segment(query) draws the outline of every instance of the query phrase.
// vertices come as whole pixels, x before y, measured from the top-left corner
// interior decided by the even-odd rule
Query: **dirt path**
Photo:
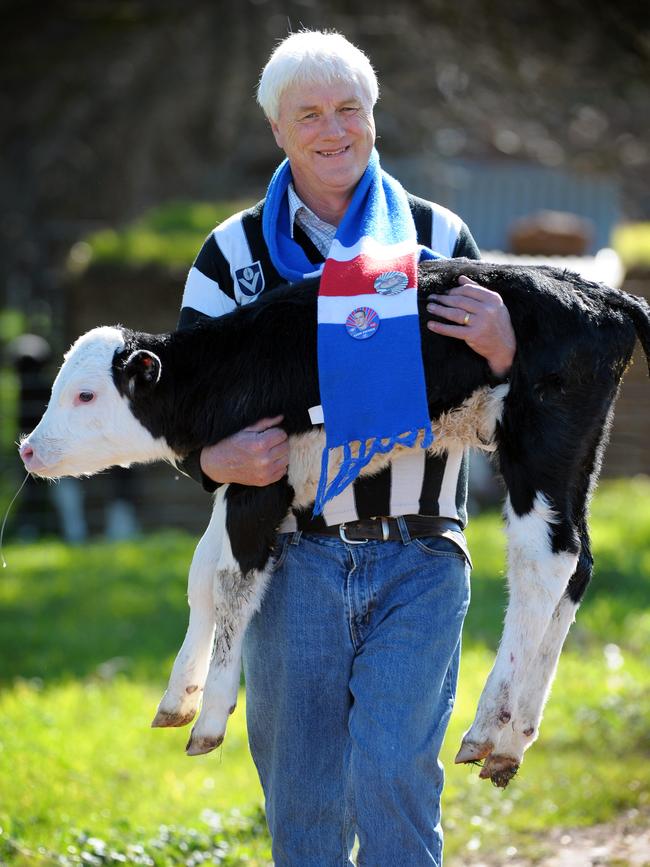
[[[561,829],[539,838],[530,847],[531,852],[536,849],[536,853],[524,856],[516,853],[498,858],[481,859],[478,854],[466,859],[454,859],[452,867],[650,867],[650,811],[641,812],[634,810],[611,822],[586,828]]]

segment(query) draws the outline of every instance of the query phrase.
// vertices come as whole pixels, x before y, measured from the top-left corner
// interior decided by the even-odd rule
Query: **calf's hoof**
[[[196,710],[185,712],[167,712],[159,709],[150,726],[154,728],[182,727],[190,723],[196,715]]]
[[[224,735],[215,736],[196,736],[192,733],[186,747],[186,754],[189,756],[201,755],[209,753],[221,745],[224,739]]]
[[[490,779],[495,787],[505,788],[513,777],[515,776],[519,768],[519,761],[511,757],[496,755],[490,755],[487,759],[479,775],[480,779]]]
[[[464,739],[461,744],[461,747],[454,760],[456,764],[477,762],[487,757],[492,751],[494,747],[493,743],[489,741],[485,741],[482,743],[478,743]]]

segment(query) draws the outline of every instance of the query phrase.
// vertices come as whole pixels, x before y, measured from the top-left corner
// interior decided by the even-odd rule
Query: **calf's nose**
[[[23,443],[19,449],[19,454],[25,465],[27,466],[34,457],[34,451],[32,447],[27,443]]]
[[[32,445],[26,442],[19,447],[19,454],[27,471],[33,474],[42,472],[46,466],[41,457],[37,454]]]

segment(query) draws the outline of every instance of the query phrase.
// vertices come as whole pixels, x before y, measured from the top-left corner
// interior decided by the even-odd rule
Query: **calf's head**
[[[151,393],[161,376],[161,361],[154,353],[135,347],[128,351],[125,331],[116,327],[99,327],[78,338],[68,352],[53,385],[51,397],[46,411],[35,430],[21,441],[19,452],[26,469],[32,474],[49,478],[90,475],[111,466],[174,458],[164,439],[154,437],[132,412],[133,404],[144,391]]]

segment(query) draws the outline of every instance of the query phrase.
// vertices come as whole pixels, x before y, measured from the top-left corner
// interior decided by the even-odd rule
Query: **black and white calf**
[[[509,601],[502,641],[472,725],[463,740],[457,762],[485,761],[480,775],[503,787],[517,770],[525,750],[535,738],[563,641],[591,575],[592,561],[587,524],[588,500],[596,480],[619,383],[638,336],[650,356],[650,307],[642,300],[554,269],[498,266],[459,259],[425,263],[420,270],[422,341],[430,414],[436,437],[432,449],[444,450],[459,443],[497,451],[506,489]],[[320,404],[316,362],[316,281],[275,290],[253,304],[187,331],[155,336],[115,327],[96,328],[74,343],[54,384],[51,402],[37,429],[21,444],[21,455],[29,472],[46,477],[91,474],[111,465],[158,460],[177,461],[194,450],[228,436],[263,417],[283,416],[291,453],[288,476],[264,489],[230,485],[218,489],[210,523],[194,554],[189,579],[190,624],[153,725],[180,726],[195,718],[202,695],[202,710],[187,747],[188,754],[206,753],[221,742],[239,683],[241,643],[251,615],[259,607],[272,566],[270,560],[277,529],[291,506],[309,508],[314,499],[323,442],[323,430],[311,424],[307,408]],[[489,388],[487,363],[462,342],[433,334],[424,327],[426,294],[448,292],[462,273],[500,293],[510,312],[519,345],[509,384]],[[378,457],[365,472],[375,472],[395,454]]]

